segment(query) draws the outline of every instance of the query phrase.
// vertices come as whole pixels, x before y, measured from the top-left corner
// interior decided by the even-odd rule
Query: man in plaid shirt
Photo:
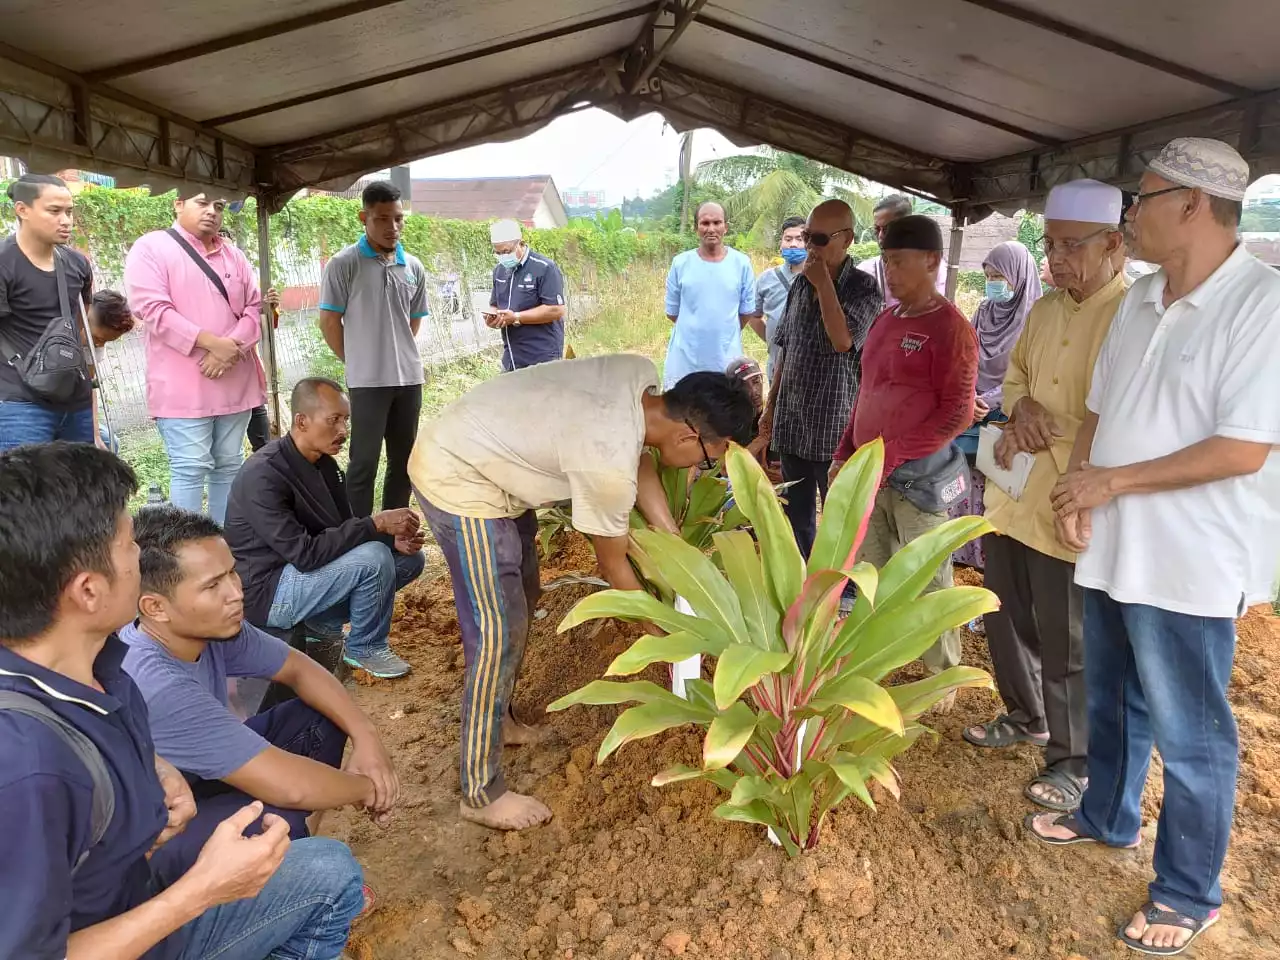
[[[753,446],[767,451],[770,443],[781,457],[783,480],[795,483],[787,490],[786,512],[801,550],[807,557],[816,534],[817,496],[826,497],[831,459],[854,406],[859,383],[861,352],[872,323],[882,309],[882,297],[873,278],[858,270],[847,251],[854,239],[852,210],[844,201],[833,199],[819,204],[810,214],[804,236],[808,255],[802,275],[793,284],[776,338],[781,353],[767,406],[761,421],[761,435]]]

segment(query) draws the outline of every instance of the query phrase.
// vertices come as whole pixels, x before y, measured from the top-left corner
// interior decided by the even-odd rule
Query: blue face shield
[[[986,298],[995,302],[1006,302],[1012,298],[1013,292],[1006,280],[986,280],[985,291]]]
[[[780,248],[780,255],[786,263],[793,265],[803,263],[807,258],[807,250],[803,247],[797,248]]]

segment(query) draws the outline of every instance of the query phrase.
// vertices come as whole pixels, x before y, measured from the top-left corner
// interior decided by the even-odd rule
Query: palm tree
[[[767,244],[771,243],[782,221],[791,216],[806,216],[815,205],[826,197],[836,197],[849,203],[854,212],[856,233],[860,236],[871,227],[874,199],[867,196],[864,181],[856,175],[802,156],[762,145],[755,153],[725,157],[703,162],[697,166],[698,181],[716,184],[732,192],[725,204],[726,217],[740,226],[749,224],[749,230],[756,239]]]

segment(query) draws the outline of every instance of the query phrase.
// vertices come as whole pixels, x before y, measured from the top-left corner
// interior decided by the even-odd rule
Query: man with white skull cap
[[[1130,288],[1100,354],[1069,468],[1052,493],[1060,536],[1080,553],[1075,581],[1085,589],[1085,683],[1089,708],[1088,788],[1076,815],[1037,818],[1027,826],[1041,839],[1057,844],[1089,840],[1120,848],[1138,845],[1142,795],[1153,745],[1164,762],[1164,793],[1148,901],[1116,934],[1130,948],[1158,956],[1177,954],[1218,919],[1222,898],[1219,875],[1232,824],[1238,754],[1237,729],[1226,694],[1234,656],[1235,621],[1250,605],[1272,599],[1280,533],[1280,383],[1274,363],[1280,352],[1280,275],[1247,253],[1236,235],[1250,170],[1237,151],[1220,141],[1189,138],[1170,142],[1148,167],[1128,216],[1136,256],[1162,267]]]
[[[562,273],[553,261],[532,251],[523,239],[521,225],[510,219],[492,223],[490,232],[494,253],[498,261],[493,270],[490,309],[485,312],[486,325],[501,332],[503,344],[502,369],[507,372],[545,362],[560,359],[564,356],[564,319],[566,312]]]
[[[1077,180],[1056,186],[1046,199],[1044,250],[1055,288],[1034,305],[1011,356],[1003,388],[1004,405],[1012,417],[996,447],[996,459],[1007,468],[1017,454],[1033,455],[1035,463],[1022,496],[1013,499],[993,480],[986,486],[986,515],[998,532],[986,538],[985,582],[1001,599],[1001,609],[984,617],[995,676],[1007,712],[992,721],[965,729],[963,738],[980,747],[1005,748],[1024,741],[1045,747],[1045,767],[1024,790],[1028,799],[1052,810],[1066,813],[1078,806],[1085,785],[1087,736],[1083,656],[1082,589],[1074,584],[1075,553],[1057,540],[1049,494],[1068,463],[1077,431],[1086,414],[1085,400],[1094,363],[1127,287],[1114,262],[1124,243],[1119,230],[1123,201],[1120,189],[1094,180]]]

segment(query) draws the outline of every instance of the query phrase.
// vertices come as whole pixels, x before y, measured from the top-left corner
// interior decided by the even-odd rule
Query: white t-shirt
[[[1122,466],[1164,457],[1213,436],[1280,445],[1280,275],[1240,247],[1200,286],[1165,310],[1166,275],[1163,271],[1138,279],[1125,297],[1099,356],[1086,406],[1100,417],[1089,460],[1098,467]],[[1232,618],[1249,606],[1273,598],[1280,558],[1280,455],[1273,451],[1259,472],[1186,489],[1147,494],[1124,494],[1093,513],[1091,542],[1076,564],[1076,583],[1104,591],[1119,602],[1148,605],[1193,616]]]
[[[645,437],[644,393],[657,391],[658,377],[654,363],[643,357],[625,354],[544,363],[505,374],[480,384],[421,427],[409,464],[412,485],[436,507],[458,516],[488,519],[518,516],[527,510],[571,499],[573,526],[584,534],[614,537],[628,533],[630,512],[636,500],[638,470]]]

